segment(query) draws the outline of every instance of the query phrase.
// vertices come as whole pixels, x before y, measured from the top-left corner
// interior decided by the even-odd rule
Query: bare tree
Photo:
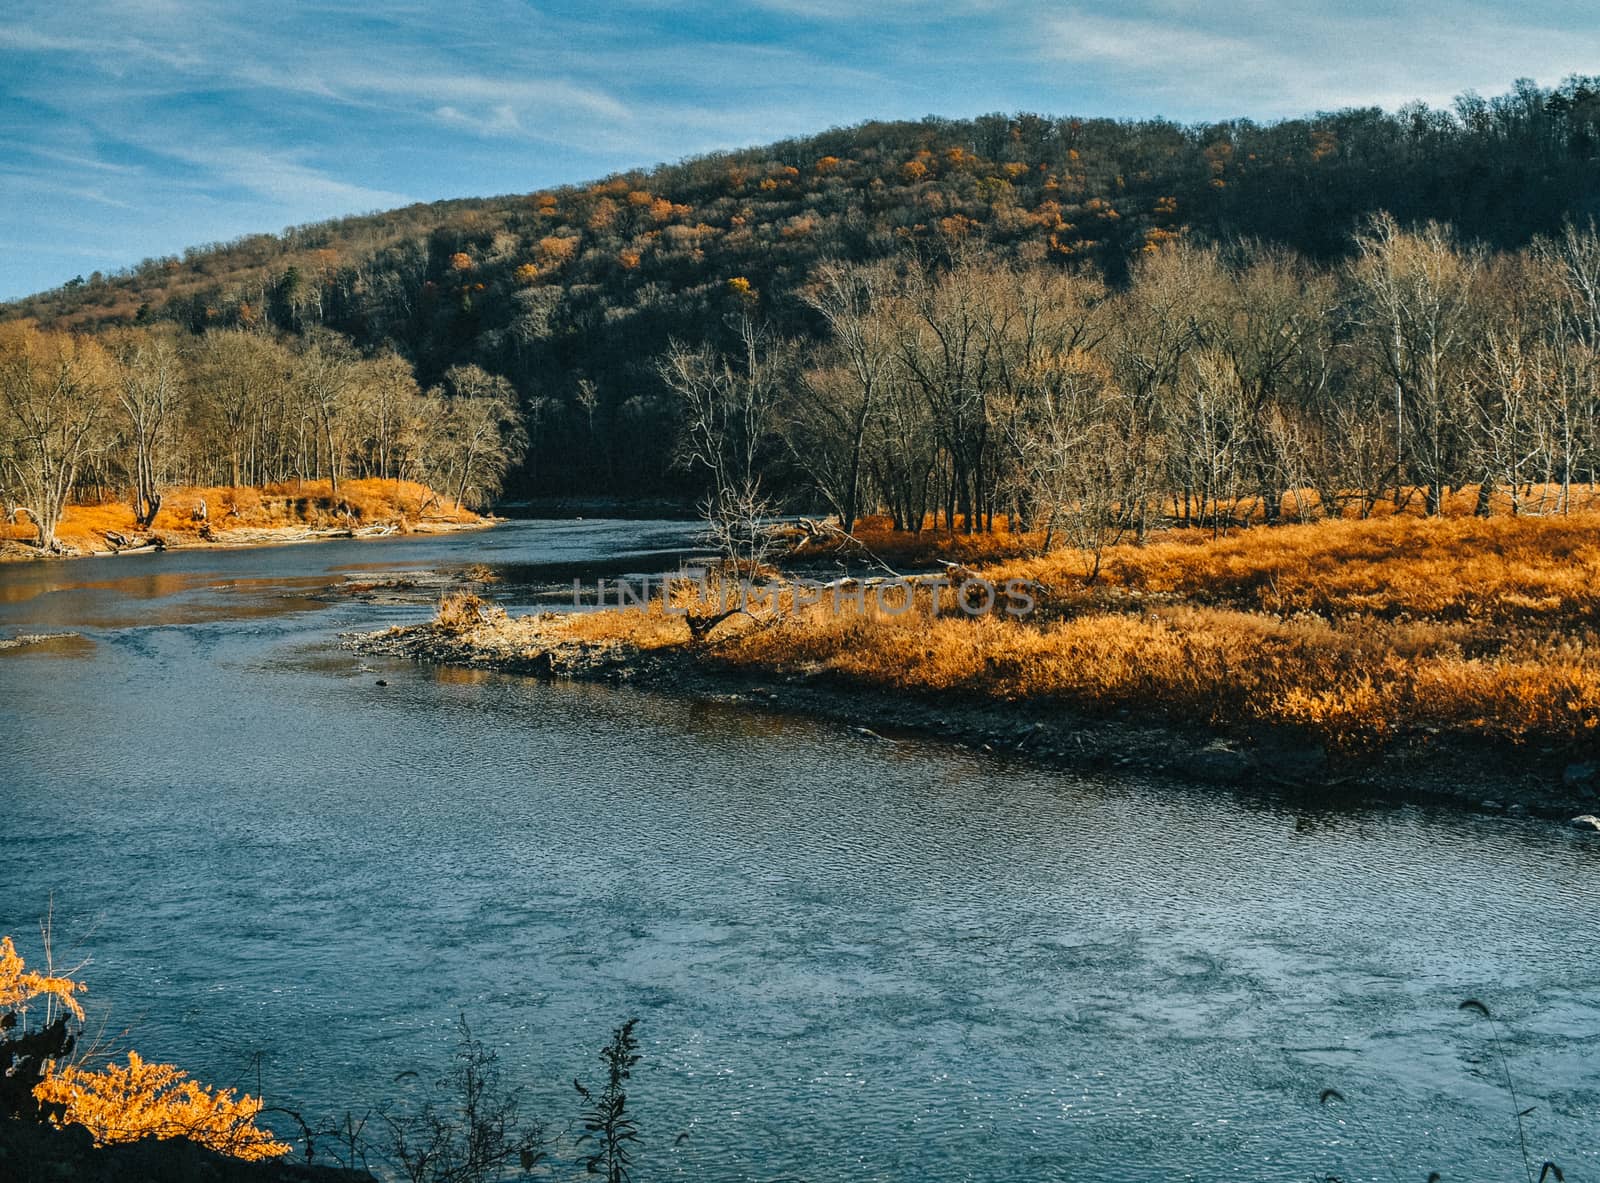
[[[678,462],[690,471],[706,470],[716,491],[730,491],[760,484],[759,458],[772,440],[783,388],[792,370],[792,347],[744,315],[737,324],[738,350],[732,357],[707,347],[691,348],[674,341],[657,369],[663,380],[679,401],[682,422]]]
[[[820,315],[829,329],[828,345],[796,385],[795,407],[784,426],[783,437],[794,460],[810,477],[847,532],[852,530],[859,512],[866,474],[869,428],[883,398],[892,359],[879,308],[895,281],[892,269],[882,264],[862,267],[834,261],[819,266],[801,299]]]
[[[701,508],[710,536],[734,571],[743,571],[755,560],[751,548],[774,508],[762,493],[760,458],[771,440],[784,387],[793,367],[792,348],[744,316],[738,325],[740,351],[733,358],[705,348],[691,349],[675,342],[658,368],[662,378],[679,399],[682,418],[679,464],[691,471],[705,471],[712,487]]]
[[[172,448],[172,425],[183,396],[183,367],[178,348],[169,336],[143,333],[113,337],[112,350],[118,362],[116,396],[122,415],[126,472],[131,486],[135,519],[140,527],[149,528],[159,511]]]
[[[1125,465],[1125,450],[1135,442],[1127,431],[1129,404],[1115,384],[1107,364],[1080,350],[1033,375],[1035,386],[1016,413],[1006,416],[1005,431],[1018,460],[1013,477],[1018,502],[1029,506],[1032,520],[1043,527],[1043,548],[1048,551],[1059,536],[1087,556],[1086,578],[1097,579],[1104,549],[1119,538],[1129,522],[1127,510],[1144,492],[1137,482],[1148,469],[1144,464]]]
[[[257,484],[284,477],[288,470],[284,420],[287,409],[291,359],[286,349],[269,336],[237,330],[208,331],[190,355],[188,423],[196,446],[190,467],[205,473],[209,483],[225,483],[235,486]]]
[[[1178,385],[1179,394],[1172,411],[1173,463],[1185,489],[1194,499],[1195,517],[1201,525],[1210,525],[1214,533],[1224,532],[1237,515],[1249,437],[1247,400],[1239,374],[1230,359],[1219,351],[1204,348],[1187,358]]]
[[[321,458],[325,451],[328,475],[333,492],[337,493],[350,451],[351,412],[360,376],[358,362],[347,340],[330,333],[316,333],[296,359],[294,369],[295,383],[303,409],[313,428],[312,472],[321,473]]]
[[[437,416],[423,446],[425,465],[435,488],[452,495],[458,507],[468,505],[485,506],[498,496],[505,473],[522,456],[528,440],[518,409],[515,390],[503,376],[491,374],[476,366],[458,366],[446,372],[447,393],[436,391],[429,394]]]
[[[110,410],[114,377],[113,365],[98,343],[68,334],[44,334],[24,324],[0,329],[0,409],[9,445],[3,450],[18,511],[25,511],[38,527],[38,544],[43,549],[54,548],[56,530],[84,463],[111,443],[104,429]]]
[[[398,355],[388,353],[372,360],[363,367],[359,406],[363,421],[362,435],[365,467],[370,474],[380,478],[399,477],[401,468],[401,440],[407,424],[416,412],[416,406],[421,394],[411,365]]]
[[[1483,264],[1481,250],[1459,247],[1450,228],[1432,221],[1415,231],[1404,231],[1389,214],[1376,215],[1357,239],[1358,256],[1353,272],[1360,301],[1358,319],[1368,345],[1393,386],[1397,501],[1407,477],[1425,488],[1427,513],[1440,513],[1445,490],[1460,469],[1464,450],[1463,424],[1467,410],[1462,398],[1475,320],[1474,288]]]

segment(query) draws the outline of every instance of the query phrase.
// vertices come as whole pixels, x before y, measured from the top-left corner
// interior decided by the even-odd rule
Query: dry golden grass
[[[1177,605],[1143,613],[1096,611],[1039,624],[992,616],[973,621],[946,614],[935,620],[920,612],[892,618],[875,611],[839,616],[816,610],[768,629],[743,631],[720,647],[723,658],[741,666],[833,673],[853,682],[898,690],[971,694],[1008,699],[1055,700],[1092,713],[1125,708],[1220,726],[1264,723],[1299,726],[1337,749],[1374,747],[1398,731],[1432,728],[1515,738],[1593,738],[1600,723],[1600,649],[1593,633],[1561,642],[1534,635],[1491,645],[1460,628],[1380,621],[1364,616],[1334,623],[1317,617],[1283,619],[1226,609]]]
[[[343,481],[335,495],[330,481],[287,482],[259,487],[179,487],[168,490],[150,531],[137,527],[131,507],[126,501],[68,506],[56,534],[62,543],[83,550],[105,549],[108,530],[127,537],[159,535],[175,541],[194,541],[206,537],[206,526],[213,537],[224,540],[231,534],[262,531],[395,525],[405,529],[422,522],[472,524],[480,518],[416,482],[365,479]],[[31,525],[10,526],[8,537],[29,542],[37,536]],[[202,501],[206,511],[204,520],[197,514]]]
[[[1600,582],[1600,512],[1548,518],[1388,518],[1251,529],[1217,540],[1197,531],[1171,532],[1150,545],[1113,547],[1104,554],[1098,590],[1081,588],[1086,567],[1080,555],[1066,553],[1002,564],[995,570],[1047,583],[1071,599],[1116,589],[1137,597],[1181,600],[1277,614],[1311,612],[1331,616],[1363,614],[1389,618],[1576,626],[1598,625],[1596,587]]]
[[[873,555],[890,564],[908,567],[926,566],[938,562],[976,563],[991,562],[1038,553],[1043,543],[1043,533],[1012,533],[1005,517],[997,516],[995,532],[987,534],[969,534],[928,526],[918,534],[893,530],[891,519],[881,516],[867,516],[858,520],[851,535]]]
[[[687,627],[682,616],[666,612],[658,601],[626,611],[550,612],[510,618],[500,607],[471,592],[460,591],[447,594],[440,602],[430,628],[452,645],[490,664],[515,663],[564,646],[601,650],[624,645],[641,650],[661,649],[681,645],[687,640]]]
[[[738,664],[832,671],[853,681],[899,689],[1057,700],[1085,710],[1151,710],[1217,725],[1264,723],[1299,726],[1339,749],[1375,746],[1397,732],[1429,728],[1503,737],[1593,741],[1600,730],[1600,513],[1552,518],[1383,518],[1250,530],[1216,541],[1198,532],[1176,532],[1149,546],[1112,548],[1096,585],[1086,585],[1084,556],[1070,553],[992,564],[981,573],[995,582],[1020,576],[1049,586],[1038,614],[1031,619],[931,617],[924,605],[904,616],[812,610],[771,629],[741,633],[722,648]]]
[[[504,610],[471,592],[455,592],[445,596],[439,604],[433,625],[442,632],[455,636],[464,635],[484,625],[497,623],[505,618]]]
[[[794,611],[759,626],[741,616],[720,627],[710,652],[715,659],[747,669],[832,675],[851,683],[896,691],[1058,702],[1089,714],[1125,709],[1221,727],[1288,726],[1345,751],[1375,748],[1398,734],[1432,731],[1592,745],[1600,734],[1600,513],[1557,518],[1380,518],[1254,529],[1215,541],[1198,532],[1175,533],[1147,547],[1116,547],[1105,555],[1102,580],[1087,585],[1083,555],[1063,553],[991,564],[980,573],[997,584],[1017,576],[1044,584],[1037,613],[1024,620],[933,612],[925,590],[910,613],[891,615],[847,597]],[[686,644],[687,627],[657,607],[646,613],[611,611],[542,619],[524,643],[547,643],[553,630],[569,640],[628,641],[646,648]],[[513,635],[528,624],[511,620],[500,630]]]
[[[913,567],[944,561],[972,566],[1040,555],[1044,550],[1044,531],[1013,531],[1006,515],[995,515],[992,533],[963,533],[964,519],[958,516],[955,529],[935,524],[930,514],[920,534],[894,530],[890,518],[879,514],[860,517],[851,534],[874,555],[888,562]],[[1414,490],[1397,506],[1389,498],[1372,505],[1364,519],[1355,500],[1344,505],[1336,519],[1352,522],[1395,519],[1425,522],[1423,490]],[[1323,525],[1331,519],[1321,516],[1316,493],[1306,490],[1285,495],[1281,506],[1282,522],[1300,522],[1302,512],[1316,514],[1306,524]],[[1560,487],[1540,484],[1522,492],[1519,500],[1526,518],[1541,509],[1552,517],[1560,498]],[[1476,518],[1478,489],[1474,485],[1453,491],[1443,500],[1442,519]],[[1193,545],[1212,541],[1211,529],[1169,527],[1156,530],[1149,541],[1178,541]],[[1600,512],[1600,493],[1591,492],[1586,485],[1571,488],[1569,509],[1574,517]],[[1260,499],[1251,499],[1229,506],[1235,521],[1263,525],[1266,517]],[[1511,497],[1504,489],[1494,492],[1490,502],[1494,518],[1511,517]],[[1170,514],[1172,505],[1162,507]]]

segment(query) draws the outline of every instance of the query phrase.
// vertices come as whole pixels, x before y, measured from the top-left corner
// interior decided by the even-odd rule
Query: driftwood
[[[102,532],[114,555],[143,554],[166,550],[166,541],[158,536],[147,538],[125,536],[115,530],[107,530]]]
[[[744,610],[738,607],[715,613],[702,614],[685,613],[685,620],[694,642],[702,642],[717,625]]]

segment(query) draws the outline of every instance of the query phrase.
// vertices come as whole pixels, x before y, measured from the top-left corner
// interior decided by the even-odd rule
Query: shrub
[[[65,1031],[68,1014],[82,1023],[85,1015],[76,997],[85,987],[67,977],[28,971],[10,937],[0,937],[0,1028],[9,1034],[0,1044],[0,1116],[33,1118],[87,1127],[97,1144],[129,1142],[152,1136],[160,1139],[183,1137],[218,1152],[243,1159],[280,1157],[291,1149],[253,1124],[262,1107],[259,1099],[202,1086],[172,1064],[149,1064],[130,1050],[126,1067],[112,1064],[97,1072],[59,1061],[73,1050],[74,1039]],[[27,1004],[42,997],[46,1005],[45,1023],[35,1032],[27,1031]],[[51,1020],[55,1006],[64,1012]]]

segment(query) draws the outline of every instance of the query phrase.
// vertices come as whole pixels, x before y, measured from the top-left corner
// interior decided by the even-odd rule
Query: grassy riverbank
[[[69,505],[55,534],[65,556],[109,554],[151,546],[163,548],[258,545],[358,534],[430,532],[471,528],[484,524],[485,519],[421,484],[408,481],[361,479],[341,481],[336,491],[329,480],[286,482],[259,487],[177,487],[165,492],[160,509],[149,527],[140,527],[127,500]],[[0,527],[0,558],[37,558],[36,529],[25,521]]]
[[[668,686],[695,679],[818,689],[847,697],[860,720],[875,725],[911,702],[937,720],[981,710],[1002,724],[996,738],[1009,743],[1009,720],[1060,728],[1086,750],[1088,733],[1121,727],[1155,728],[1142,747],[1179,735],[1211,767],[1312,781],[1351,778],[1376,784],[1397,776],[1460,796],[1542,802],[1554,810],[1586,805],[1593,783],[1580,768],[1600,751],[1600,513],[1545,518],[1389,518],[1252,529],[1218,540],[1196,531],[1173,532],[1148,545],[1107,549],[1093,581],[1087,556],[1070,550],[1029,557],[1016,540],[1000,540],[1014,555],[985,564],[978,541],[961,539],[967,573],[990,582],[1028,580],[1039,602],[1032,615],[969,617],[923,586],[909,611],[896,612],[901,596],[827,594],[820,603],[732,617],[697,645],[683,619],[662,607],[509,618],[466,600],[449,600],[436,623],[387,637],[387,650],[436,660],[582,676],[652,677]]]

